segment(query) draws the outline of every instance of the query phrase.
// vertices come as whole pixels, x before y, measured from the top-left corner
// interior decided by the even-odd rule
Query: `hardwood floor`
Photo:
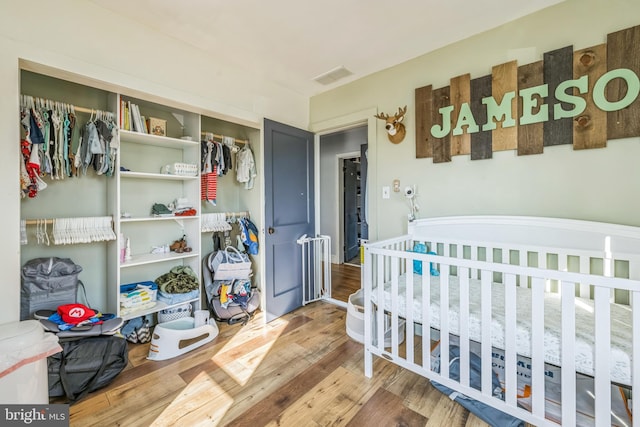
[[[315,302],[265,325],[261,311],[246,325],[219,324],[220,333],[214,341],[179,357],[164,361],[147,361],[149,344],[130,344],[129,365],[111,384],[70,407],[71,426],[369,426],[454,426],[477,427],[487,425],[431,386],[426,379],[379,358],[375,358],[373,378],[363,376],[363,346],[349,338],[345,332],[346,310],[326,302]],[[345,270],[344,275],[353,277],[353,271]],[[334,280],[347,280],[335,275]]]
[[[331,264],[332,284],[332,297],[337,300],[347,302],[350,295],[360,289],[361,285],[361,267],[347,264]]]

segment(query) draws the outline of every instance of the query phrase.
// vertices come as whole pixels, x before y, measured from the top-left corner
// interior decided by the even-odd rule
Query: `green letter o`
[[[640,93],[640,81],[637,76],[632,70],[626,69],[615,69],[606,73],[598,79],[594,86],[593,93],[593,100],[597,107],[604,111],[616,111],[624,108],[633,103]],[[615,78],[621,78],[625,80],[627,84],[627,92],[623,98],[617,101],[613,102],[608,101],[605,96],[605,89],[608,83]]]

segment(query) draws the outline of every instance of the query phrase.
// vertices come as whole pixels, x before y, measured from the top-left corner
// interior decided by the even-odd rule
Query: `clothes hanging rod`
[[[47,225],[52,224],[57,220],[55,219],[27,219],[25,220],[24,220],[26,225],[30,225],[47,224]],[[87,217],[90,218],[107,218],[105,217],[97,216],[99,217]],[[77,218],[57,218],[60,219],[79,219]]]
[[[44,223],[47,224],[53,224],[55,220],[53,219],[41,219],[37,220],[33,219],[28,219],[24,221],[26,225],[36,225]]]
[[[219,215],[224,214],[226,218],[231,217],[235,218],[239,217],[243,217],[250,218],[250,214],[249,211],[244,211],[240,212],[213,212],[203,213],[202,215],[203,217],[209,215]]]
[[[250,215],[249,211],[244,211],[242,212],[227,212],[226,211],[225,216],[229,217],[230,216],[234,218],[237,217],[244,217],[249,218],[250,216]]]
[[[66,105],[71,106],[75,112],[79,112],[91,114],[98,113],[103,113],[110,114],[114,116],[116,115],[113,112],[97,109],[78,106],[68,103],[46,99],[47,98],[34,97],[30,95],[20,95],[26,99],[30,98],[35,101],[37,99],[47,102],[55,104]]]
[[[210,132],[201,132],[201,136],[213,136],[214,138],[223,139],[224,139],[225,136],[223,135],[217,134]],[[237,139],[233,139],[235,143],[246,144],[250,141],[247,140]]]
[[[75,106],[74,107],[73,106],[74,110],[75,111],[92,114],[102,110],[91,109],[83,107]],[[112,114],[114,113],[106,112]]]

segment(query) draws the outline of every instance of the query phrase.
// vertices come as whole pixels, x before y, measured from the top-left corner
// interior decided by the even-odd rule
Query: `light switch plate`
[[[390,197],[390,187],[388,186],[383,186],[382,189],[382,198],[385,199],[389,199]]]

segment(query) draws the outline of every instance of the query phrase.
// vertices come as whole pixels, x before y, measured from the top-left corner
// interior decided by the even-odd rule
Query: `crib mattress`
[[[631,310],[629,306],[611,303],[611,381],[627,385],[631,384],[631,362],[630,358],[632,341]],[[588,299],[576,297],[576,337],[575,350],[577,371],[586,375],[594,375],[594,339],[595,333],[593,301]],[[560,295],[553,293],[545,293],[545,305],[544,309],[545,327],[544,334],[545,362],[559,366],[561,362],[561,302]],[[516,344],[518,354],[531,358],[531,292],[529,288],[517,287],[517,323]],[[495,282],[492,287],[492,319],[491,332],[492,346],[504,350],[505,346],[504,285]],[[469,289],[469,338],[479,342],[481,337],[480,280],[470,278]],[[459,312],[459,284],[457,276],[449,276],[449,327],[451,333],[458,335],[460,331]],[[430,295],[430,327],[440,330],[440,277],[431,276]],[[422,275],[414,274],[414,293],[413,315],[415,322],[422,323],[421,309],[422,293]],[[405,318],[406,308],[406,275],[401,275],[398,282],[399,305],[399,315]],[[385,283],[385,310],[391,311],[391,283]],[[373,289],[372,301],[377,304],[377,288]]]

